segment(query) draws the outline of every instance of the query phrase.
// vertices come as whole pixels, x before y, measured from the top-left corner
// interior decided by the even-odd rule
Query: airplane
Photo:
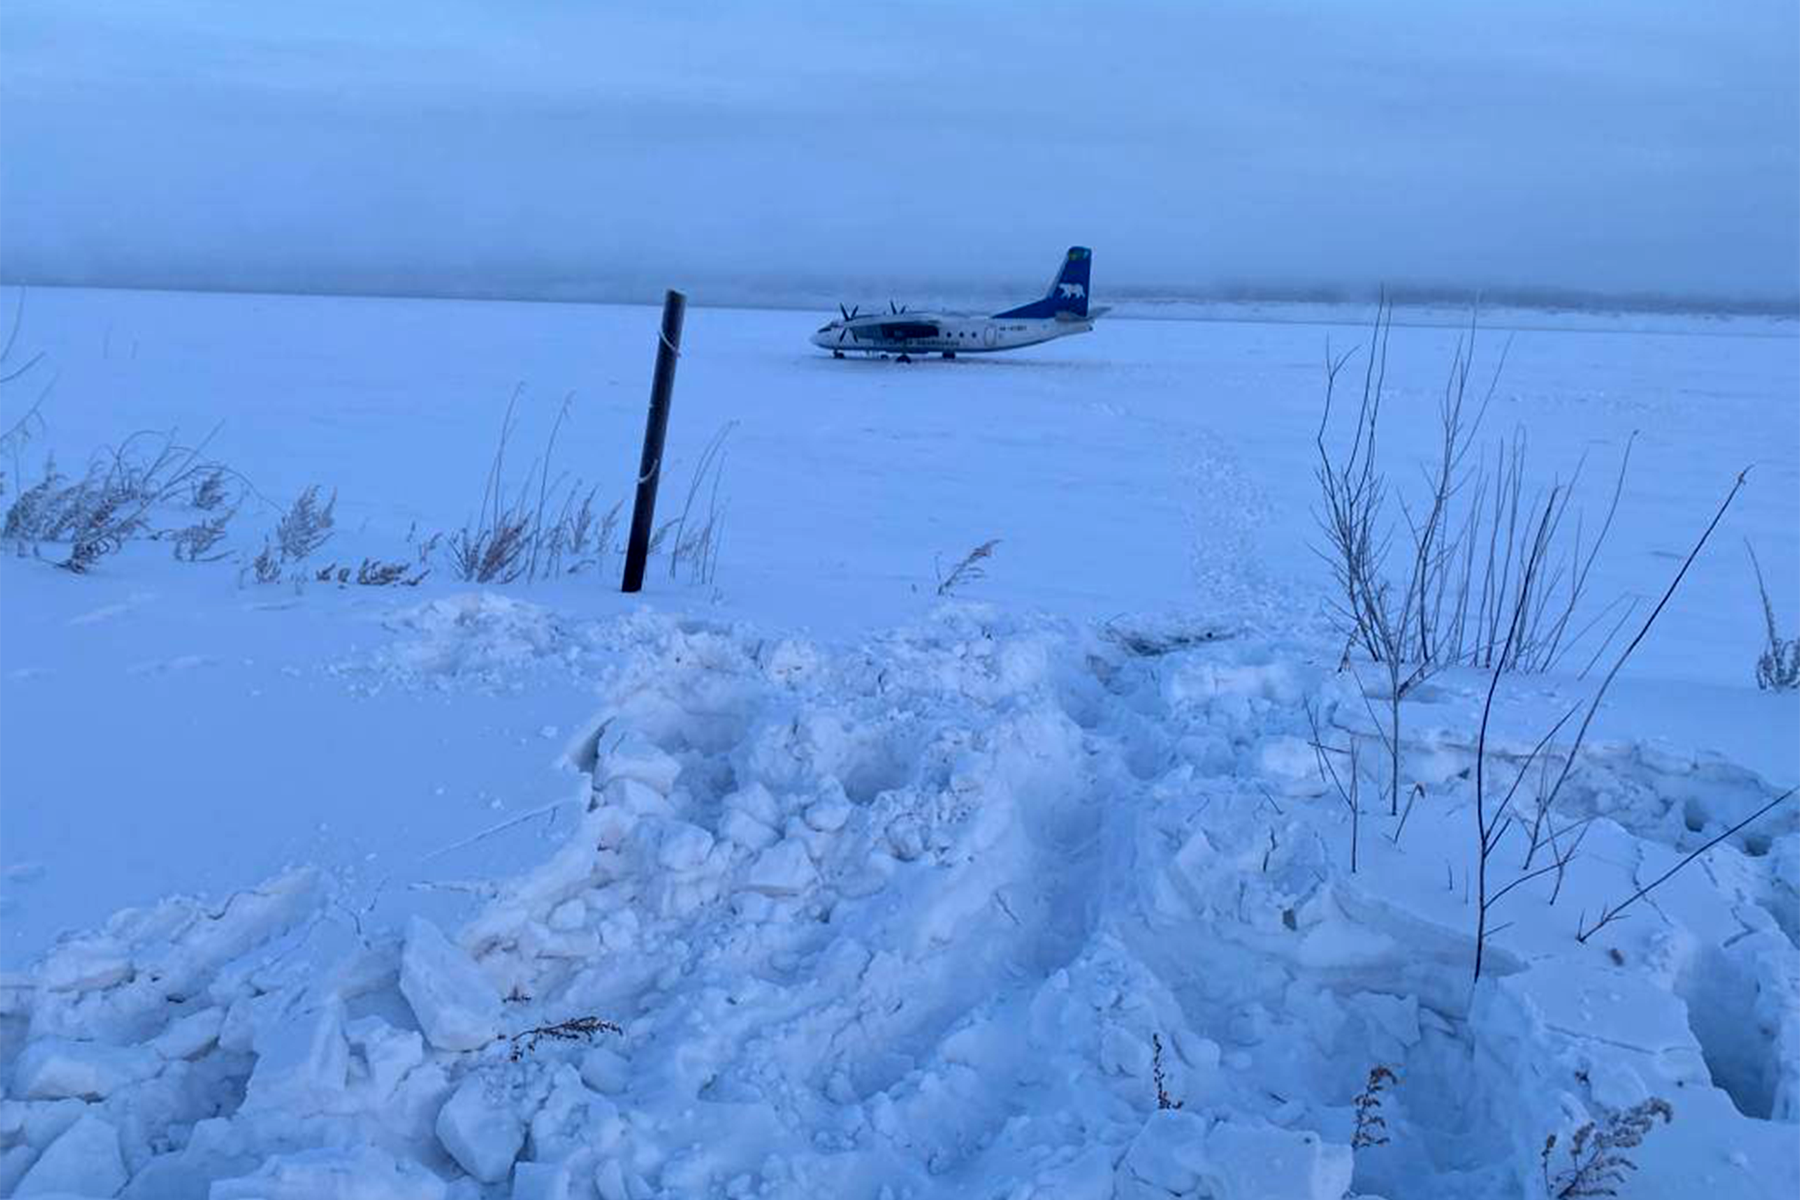
[[[1089,308],[1089,289],[1092,253],[1088,247],[1071,247],[1043,298],[990,316],[945,312],[913,312],[890,301],[890,313],[861,315],[858,309],[840,307],[841,318],[820,327],[811,339],[814,345],[830,350],[834,358],[844,358],[847,352],[862,352],[867,355],[895,356],[900,363],[910,362],[913,355],[935,353],[952,360],[960,353],[994,352],[1033,345],[1093,330],[1093,320],[1110,310],[1105,306]]]

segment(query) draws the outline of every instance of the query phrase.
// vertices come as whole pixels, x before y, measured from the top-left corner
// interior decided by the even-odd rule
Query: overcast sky
[[[0,7],[0,272],[6,279],[316,290],[606,296],[751,281],[776,293],[878,280],[983,290],[1046,278],[1067,244],[1094,246],[1096,288],[1172,291],[1406,284],[1789,300],[1800,294],[1800,11],[1794,0],[1285,3],[1070,3],[668,2],[644,5],[393,0],[264,4],[202,0],[6,0]]]

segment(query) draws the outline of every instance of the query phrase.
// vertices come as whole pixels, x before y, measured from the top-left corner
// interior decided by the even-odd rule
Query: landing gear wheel
[[[942,358],[946,360],[952,360],[956,358],[956,352],[952,351],[944,351],[941,355]]]
[[[835,359],[841,359],[845,358],[844,353],[840,350],[833,349],[832,354]]]
[[[910,363],[912,360],[909,355],[903,352],[898,355],[897,360],[900,363]]]

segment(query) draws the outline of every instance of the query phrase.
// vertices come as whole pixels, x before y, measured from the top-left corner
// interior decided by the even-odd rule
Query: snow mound
[[[367,657],[336,664],[332,669],[366,691],[388,686],[443,690],[462,688],[509,690],[519,688],[535,670],[579,671],[592,663],[591,652],[578,627],[542,606],[494,592],[482,591],[441,597],[388,615],[382,624],[398,638]]]
[[[1800,1115],[1800,958],[1775,872],[1797,854],[1791,826],[1777,826],[1765,846],[1723,846],[1656,892],[1656,903],[1581,944],[1575,922],[1648,881],[1682,853],[1667,799],[1684,789],[1717,815],[1769,790],[1748,772],[1660,766],[1640,753],[1585,763],[1644,786],[1576,797],[1566,818],[1598,817],[1566,879],[1525,883],[1506,899],[1483,979],[1473,986],[1467,746],[1422,722],[1401,748],[1407,770],[1433,783],[1403,823],[1365,799],[1357,871],[1350,871],[1348,811],[1317,767],[1313,722],[1334,737],[1365,737],[1366,708],[1326,666],[1249,637],[1135,638],[954,605],[917,624],[838,648],[722,623],[634,615],[611,630],[601,709],[567,754],[590,778],[576,825],[546,862],[494,887],[454,933],[417,917],[402,932],[366,935],[345,921],[320,878],[297,872],[211,912],[171,902],[60,946],[8,995],[0,1187],[75,1187],[132,1197],[337,1197],[966,1196],[1297,1198],[1537,1195],[1543,1140],[1653,1095],[1673,1104],[1676,1120],[1641,1149],[1677,1194],[1775,1196],[1800,1181],[1794,1134]],[[1387,1142],[1355,1149],[1356,1096],[1377,1063],[1399,1077],[1383,1098]],[[538,614],[471,601],[474,622],[542,629]],[[434,609],[435,637],[462,638],[462,617]],[[101,1174],[70,1175],[75,1150]]]

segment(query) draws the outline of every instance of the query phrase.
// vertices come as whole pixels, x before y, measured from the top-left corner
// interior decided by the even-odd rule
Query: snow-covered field
[[[175,428],[253,484],[218,563],[175,563],[166,541],[137,541],[81,577],[27,556],[0,559],[0,1193],[156,1198],[820,1196],[1143,1197],[1498,1197],[1554,1195],[1580,1125],[1659,1097],[1673,1110],[1626,1153],[1622,1196],[1790,1196],[1800,1184],[1800,829],[1794,800],[1713,849],[1585,943],[1577,928],[1800,780],[1800,697],[1755,689],[1762,616],[1743,539],[1754,543],[1786,633],[1800,623],[1800,342],[1794,322],[1504,316],[1517,328],[1486,424],[1490,441],[1527,429],[1535,478],[1570,478],[1597,523],[1631,436],[1631,470],[1589,593],[1654,602],[1743,467],[1750,481],[1601,708],[1557,814],[1588,832],[1568,870],[1523,883],[1497,903],[1482,979],[1472,984],[1475,736],[1487,675],[1444,672],[1404,701],[1405,826],[1366,784],[1352,873],[1349,815],[1309,742],[1381,747],[1368,664],[1342,670],[1312,509],[1323,360],[1366,337],[1357,324],[1128,320],[1019,356],[940,363],[835,362],[806,347],[811,313],[690,310],[660,514],[675,515],[707,441],[726,428],[717,575],[698,584],[657,559],[641,598],[616,593],[617,568],[491,589],[455,581],[441,545],[416,589],[253,582],[245,565],[301,488],[337,489],[337,533],[306,567],[401,557],[475,515],[509,396],[519,394],[506,477],[520,480],[571,393],[555,465],[624,501],[635,473],[657,314],[646,308],[38,290],[28,296],[16,353],[46,357],[5,392],[4,428],[55,378],[0,505],[55,452],[65,471],[137,430]],[[1426,453],[1457,328],[1395,328],[1382,452],[1398,477]],[[1557,673],[1504,679],[1486,767],[1504,779],[1598,675],[1575,653]],[[1380,1065],[1386,1142],[1354,1148],[1357,1094]],[[942,573],[993,538],[985,575],[940,598]],[[1489,864],[1503,886],[1524,869],[1522,829]],[[586,1016],[605,1021],[564,1038],[528,1032]],[[1490,368],[1510,334],[1489,328],[1477,363]]]

